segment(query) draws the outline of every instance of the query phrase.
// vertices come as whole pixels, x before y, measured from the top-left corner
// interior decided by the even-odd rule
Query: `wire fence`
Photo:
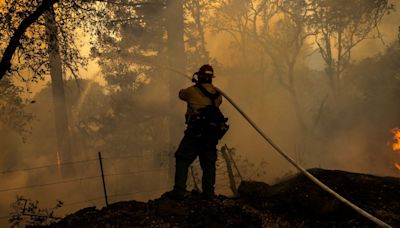
[[[62,181],[54,182],[39,184],[30,185],[18,187],[5,189],[0,189],[0,193],[3,192],[11,191],[15,191],[19,190],[35,188],[39,187],[55,185],[70,183],[77,182],[79,181],[93,179],[101,177],[100,175],[96,176],[91,176],[79,178]]]
[[[101,177],[113,177],[126,176],[141,175],[145,173],[149,173],[162,172],[166,173],[171,169],[168,167],[163,167],[161,166],[157,168],[122,171],[116,171],[108,173],[102,173],[95,175],[90,175],[82,177],[35,184],[0,189],[0,194],[8,192],[14,192],[24,190],[30,190],[38,188],[43,188],[68,184],[85,181],[95,180],[102,181]],[[51,171],[56,168],[60,169],[67,166],[84,165],[86,169],[88,165],[100,165],[94,162],[100,163],[101,160],[105,160],[107,165],[112,165],[115,170],[114,162],[129,161],[129,159],[143,159],[143,155],[127,155],[125,156],[109,156],[94,158],[90,158],[82,160],[72,161],[27,167],[4,170],[0,171],[0,176],[10,175],[21,172],[29,173],[40,170],[47,171]],[[114,199],[135,195],[139,195],[141,194],[146,195],[169,190],[166,186],[162,188],[150,189],[130,192],[110,194],[105,196],[98,193],[98,196],[64,204],[61,206],[65,208],[82,204],[94,204],[94,202],[105,200],[105,198]],[[223,176],[223,173],[217,172],[217,178],[224,182],[228,180],[227,176]],[[227,184],[223,184],[219,183],[215,188],[230,188]],[[4,220],[10,218],[9,214],[8,215],[0,216],[0,220]],[[169,157],[165,155],[158,155],[150,157],[157,158]],[[107,181],[103,180],[103,184],[107,186]]]
[[[130,159],[143,159],[144,157],[140,155],[128,155],[126,156],[108,156],[101,158],[92,158],[81,160],[47,164],[28,167],[20,167],[22,168],[4,170],[0,171],[0,176],[13,175],[20,172],[28,173],[28,175],[35,171],[44,171],[52,173],[55,168],[60,169],[67,166],[85,165],[86,170],[88,165],[100,165],[94,162],[100,163],[101,160],[109,161],[113,160],[119,162],[126,161]],[[49,181],[42,183],[38,183],[20,186],[5,188],[0,188],[0,193],[13,192],[24,190],[31,190],[38,188],[68,184],[85,181],[96,180],[101,181],[102,173],[96,175],[90,175],[86,176],[54,181]],[[148,169],[117,171],[110,169],[111,173],[104,173],[103,177],[113,177],[133,175],[141,175],[145,173],[165,172],[169,170],[168,168],[158,167],[159,168]],[[150,189],[125,193],[120,193],[108,195],[106,197],[111,199],[119,197],[123,197],[140,194],[148,194],[168,189],[165,187],[161,189]],[[104,200],[105,195],[73,202],[65,204],[61,207],[68,207],[72,205],[76,205],[86,203],[92,203],[96,201]],[[3,220],[9,218],[8,214],[0,217]],[[158,158],[167,156],[160,156],[153,156]]]
[[[23,168],[17,169],[13,169],[0,171],[0,175],[8,174],[12,173],[21,172],[31,171],[43,169],[53,168],[57,168],[65,166],[72,165],[81,164],[91,162],[97,162],[100,160],[97,158],[91,158],[93,159],[88,159],[84,160],[74,161],[59,163],[54,163],[45,165],[30,167]],[[102,157],[103,160],[123,160],[133,158],[141,158],[141,159],[145,156],[137,155],[128,155],[128,156],[108,157]],[[156,157],[169,157],[166,155],[161,155],[159,156],[153,156]]]
[[[26,189],[35,188],[46,186],[56,185],[77,182],[85,180],[95,179],[101,177],[101,175],[96,175],[98,176],[90,176],[77,178],[63,181],[52,182],[48,183],[30,185],[12,188],[2,189],[0,189],[0,192],[14,191]],[[103,175],[106,177],[116,176],[131,175],[146,173],[149,173],[159,171],[168,171],[168,169],[150,169],[148,170],[144,170],[134,171],[119,173],[114,173]]]
[[[5,175],[3,174],[8,174],[12,173],[21,172],[31,171],[43,169],[53,168],[57,168],[69,165],[73,165],[91,162],[97,161],[98,163],[98,158],[94,159],[92,159],[77,161],[66,162],[60,163],[56,163],[45,165],[37,166],[33,167],[29,167],[17,169],[7,170],[0,171],[0,174]]]

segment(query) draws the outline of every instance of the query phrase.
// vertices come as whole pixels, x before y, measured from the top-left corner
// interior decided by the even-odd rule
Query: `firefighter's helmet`
[[[214,71],[212,66],[208,64],[206,64],[200,67],[198,73],[197,71],[198,76],[206,78],[212,78],[216,77],[214,75]]]

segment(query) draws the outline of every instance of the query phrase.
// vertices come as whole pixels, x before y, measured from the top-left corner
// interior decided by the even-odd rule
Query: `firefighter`
[[[200,161],[200,165],[203,173],[202,180],[202,196],[206,199],[212,199],[214,196],[214,189],[216,172],[217,148],[218,141],[226,131],[222,133],[209,127],[213,119],[204,114],[204,110],[217,110],[218,114],[212,113],[215,111],[207,111],[212,115],[222,115],[218,108],[222,102],[222,96],[212,84],[212,79],[215,77],[213,67],[207,64],[200,67],[199,71],[193,75],[197,75],[197,80],[193,80],[196,84],[190,87],[183,89],[179,92],[179,98],[187,103],[187,111],[185,115],[187,127],[184,133],[184,136],[175,154],[176,161],[175,178],[174,188],[169,194],[172,198],[183,199],[186,192],[186,186],[188,169],[198,155]],[[227,128],[225,122],[228,120],[222,116],[225,128]],[[214,126],[220,124],[220,122],[212,125]]]

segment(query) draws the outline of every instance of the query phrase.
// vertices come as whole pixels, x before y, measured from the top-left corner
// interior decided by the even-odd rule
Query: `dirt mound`
[[[315,224],[322,224],[336,226],[340,225],[353,226],[374,226],[370,222],[339,201],[329,194],[322,190],[308,179],[302,174],[298,174],[290,178],[275,185],[271,186],[261,182],[242,182],[239,188],[241,199],[264,213],[273,213],[285,217],[285,220],[302,220],[306,223]],[[370,175],[346,172],[335,170],[311,169],[308,171],[322,181],[328,186],[341,195],[363,209],[395,227],[400,227],[400,179],[391,177],[379,177]]]
[[[262,227],[262,214],[251,207],[238,201],[221,196],[219,196],[212,200],[203,200],[197,192],[192,192],[184,201],[177,201],[164,197],[146,203],[133,201],[115,203],[99,210],[93,207],[83,209],[71,215],[67,216],[59,222],[49,227]]]
[[[232,199],[223,196],[219,196],[212,200],[203,200],[197,192],[190,193],[188,197],[181,201],[176,201],[164,196],[146,203],[134,201],[113,203],[106,208],[98,209],[93,207],[83,209],[71,215],[67,216],[59,222],[49,227],[375,227],[377,226],[356,213],[323,191],[301,174],[297,174],[291,178],[272,186],[261,182],[242,182],[239,188],[240,198]],[[394,227],[400,227],[400,178],[382,177],[338,171],[333,171],[318,169],[311,169],[310,172],[333,189],[356,204]]]

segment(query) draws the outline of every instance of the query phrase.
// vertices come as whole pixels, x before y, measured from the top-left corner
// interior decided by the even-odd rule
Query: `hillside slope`
[[[211,201],[202,200],[198,192],[191,192],[185,200],[177,201],[164,197],[146,202],[148,203],[133,201],[113,203],[107,208],[98,209],[94,208],[86,208],[68,216],[49,227],[376,227],[376,225],[357,214],[313,184],[300,173],[292,177],[273,186],[260,182],[242,182],[239,189],[241,196],[235,199],[219,196]],[[378,177],[370,175],[319,169],[311,169],[310,172],[336,191],[366,210],[394,227],[400,227],[400,178]]]

